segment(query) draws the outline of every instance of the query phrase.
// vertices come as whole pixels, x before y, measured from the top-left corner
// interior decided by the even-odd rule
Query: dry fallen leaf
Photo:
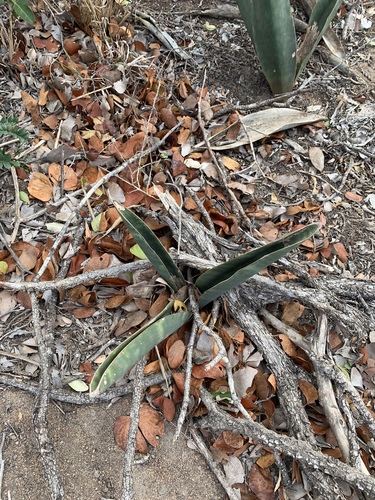
[[[278,227],[271,221],[267,221],[259,230],[259,231],[264,237],[267,242],[270,242],[275,241],[278,237],[279,232]]]
[[[21,97],[26,109],[30,114],[34,125],[37,126],[40,124],[41,120],[38,109],[38,102],[29,94],[25,91],[21,91]]]
[[[51,200],[53,195],[53,187],[50,181],[46,175],[35,171],[32,175],[28,185],[28,190],[30,195],[39,200],[46,202]]]
[[[341,262],[346,263],[349,255],[345,248],[343,244],[339,242],[340,243],[335,243],[334,242],[333,247],[338,257]]]
[[[288,325],[292,325],[300,318],[303,313],[304,309],[304,306],[298,302],[291,302],[283,304],[283,310],[281,318],[282,321]]]
[[[9,317],[7,313],[9,313],[16,307],[17,303],[17,302],[15,298],[14,293],[6,290],[2,290],[0,293],[0,318],[2,322],[6,322],[8,318]]]
[[[275,461],[275,456],[271,453],[266,453],[266,454],[261,456],[256,462],[257,465],[263,469],[266,469],[272,465]]]
[[[313,404],[318,398],[318,392],[316,388],[310,383],[307,381],[303,380],[299,380],[298,383],[300,389],[305,397],[307,405],[308,404]]]
[[[324,169],[324,154],[321,148],[319,147],[315,147],[315,146],[309,148],[309,156],[312,163],[315,168],[321,173]]]
[[[68,191],[77,189],[78,178],[73,169],[64,164],[64,189]],[[61,180],[61,165],[56,163],[50,163],[48,171],[50,178],[54,184],[59,184]]]
[[[168,355],[168,363],[171,369],[176,369],[180,367],[184,360],[185,355],[186,347],[183,341],[181,340],[177,340],[177,341],[173,343],[169,350]]]
[[[84,268],[84,272],[86,273],[90,271],[109,268],[108,267],[112,258],[109,254],[105,253],[103,255],[97,256],[92,257],[87,263]]]
[[[125,450],[126,446],[129,429],[130,423],[130,416],[119,416],[116,420],[114,427],[114,434],[116,443],[121,449]],[[136,450],[143,454],[147,454],[148,450],[146,441],[139,430],[138,430],[136,438]]]
[[[222,161],[225,167],[232,171],[238,171],[240,168],[240,163],[233,159],[227,156],[223,156],[222,159]]]
[[[249,139],[253,142],[257,141],[274,133],[301,125],[316,122],[324,119],[324,116],[314,113],[308,113],[289,108],[270,108],[241,117],[241,124],[235,123],[229,126],[226,130],[219,133],[210,138],[210,142],[213,150],[225,150],[238,147],[249,143]],[[228,139],[228,133],[232,128],[236,129],[238,126],[233,143],[218,145],[225,132]],[[202,142],[196,146],[196,149],[204,148],[206,143]]]
[[[252,491],[256,496],[257,499],[262,500],[274,500],[275,496],[274,487],[269,469],[261,469],[258,465],[254,464],[251,469],[249,475],[249,485]]]
[[[228,454],[231,454],[242,447],[244,443],[243,437],[239,434],[232,433],[231,431],[223,431],[215,441],[212,446]]]
[[[164,423],[159,413],[148,404],[144,402],[141,406],[140,414],[139,427],[143,435],[148,442],[154,447],[158,446],[160,442],[158,438],[164,434]]]
[[[345,194],[345,198],[349,200],[354,202],[358,202],[362,201],[363,197],[355,193],[348,191]]]
[[[168,398],[164,396],[160,396],[156,398],[154,398],[152,402],[155,406],[160,407],[164,417],[167,421],[172,422],[174,418],[175,414],[175,406],[173,402]]]
[[[258,370],[248,366],[246,366],[236,371],[233,375],[234,385],[236,393],[240,399],[246,395],[247,389],[251,387],[254,379],[258,372]]]

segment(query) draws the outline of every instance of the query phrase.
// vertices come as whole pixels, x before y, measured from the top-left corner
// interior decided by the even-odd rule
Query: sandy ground
[[[113,426],[115,418],[129,410],[129,400],[123,398],[109,408],[105,405],[98,405],[79,407],[67,404],[50,404],[48,415],[51,438],[54,443],[67,500],[116,500],[120,498],[122,475],[123,451],[116,445],[113,435]],[[174,425],[166,423],[166,431],[158,448],[153,449],[149,460],[145,463],[134,467],[134,483],[137,500],[165,500],[198,499],[202,500],[225,499],[226,495],[211,473],[202,456],[187,446],[187,436],[181,436],[177,442],[173,442]],[[0,430],[6,430],[7,434],[3,452],[5,466],[1,500],[49,500],[50,496],[39,456],[32,423],[33,396],[17,390],[1,388],[0,393]]]

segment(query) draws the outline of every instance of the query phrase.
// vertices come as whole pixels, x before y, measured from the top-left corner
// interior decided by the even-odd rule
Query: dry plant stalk
[[[101,38],[105,37],[106,30],[109,20],[112,16],[114,5],[114,0],[73,0],[71,5],[75,5],[78,7],[82,24],[85,28],[89,28]]]

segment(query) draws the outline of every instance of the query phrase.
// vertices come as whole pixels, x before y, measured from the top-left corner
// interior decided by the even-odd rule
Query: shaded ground
[[[343,104],[328,129],[313,132],[301,129],[290,130],[285,137],[273,141],[271,159],[264,164],[262,175],[258,174],[252,198],[257,200],[259,208],[294,205],[308,197],[312,203],[327,204],[325,215],[332,242],[343,241],[351,259],[346,267],[336,258],[322,262],[326,265],[337,264],[337,271],[349,277],[362,276],[366,279],[375,280],[375,266],[373,256],[373,242],[375,209],[373,159],[354,149],[358,144],[373,155],[373,141],[367,144],[365,139],[374,132],[375,111],[371,105],[374,100],[374,47],[369,46],[358,52],[354,52],[371,32],[358,32],[353,34],[348,47],[350,65],[364,78],[359,83],[344,78],[318,56],[314,57],[306,72],[316,75],[309,92],[294,99],[291,105],[305,109],[310,105],[331,118],[343,94]],[[158,13],[153,2],[143,1],[139,8],[149,11],[178,40],[191,40],[191,47],[187,46],[197,64],[185,68],[195,87],[201,86],[204,77],[202,67],[206,67],[206,83],[212,93],[230,102],[248,104],[271,97],[241,22],[237,21],[184,15],[197,7],[197,2],[187,1],[176,2],[163,0],[158,3]],[[68,499],[76,500],[118,499],[120,493],[123,453],[114,443],[113,424],[116,417],[128,411],[128,399],[122,399],[108,408],[104,405],[80,407],[64,404],[50,404],[49,415],[50,430]],[[134,467],[135,492],[138,499],[208,499],[225,498],[225,494],[198,453],[188,448],[184,437],[172,443],[174,427],[169,423],[160,446],[152,451],[147,463]],[[49,496],[35,441],[31,414],[34,398],[20,391],[2,387],[0,391],[0,429],[7,432],[3,455],[5,463],[2,497],[20,500],[47,500]],[[103,320],[94,320],[86,331],[81,330],[78,322],[71,328],[59,329],[58,337],[73,359],[75,346],[80,345],[81,362],[87,358],[85,348],[99,337],[109,339],[111,318],[107,316],[102,328],[97,327]],[[304,180],[309,183],[309,192],[271,181],[277,165],[277,175],[292,175],[304,170]],[[12,183],[8,173],[3,173],[1,211],[6,214],[13,203]],[[30,330],[31,320],[28,314],[15,312],[10,321],[2,326],[4,335],[15,327]],[[326,157],[324,173],[311,168],[308,152],[310,146],[322,147]],[[236,157],[243,167],[251,165],[252,157],[249,150],[236,151]],[[336,198],[325,200],[335,193],[350,164],[352,169],[343,188]],[[9,350],[18,342],[6,338],[0,347]],[[362,200],[352,201],[344,197],[346,191],[355,192]],[[282,162],[286,149],[294,156],[295,162]],[[218,28],[209,32],[203,27],[207,20]],[[13,109],[13,104],[2,101],[2,110]],[[317,191],[310,190],[314,178],[317,184]],[[251,199],[243,197],[244,206],[248,206]],[[206,2],[203,7],[215,6],[216,2]],[[275,192],[277,199],[272,205],[271,195]],[[177,71],[182,71],[184,64],[180,62]],[[258,221],[253,224],[259,229],[262,223]],[[296,143],[302,148],[302,152],[295,147]]]

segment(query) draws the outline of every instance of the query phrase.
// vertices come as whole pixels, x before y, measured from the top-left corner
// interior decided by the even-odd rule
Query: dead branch
[[[51,497],[55,500],[62,500],[64,497],[64,489],[59,476],[54,449],[48,433],[47,410],[49,398],[50,386],[50,370],[52,353],[48,338],[43,333],[41,326],[39,303],[35,292],[30,292],[30,298],[32,306],[34,330],[37,338],[40,360],[41,360],[39,388],[35,401],[33,419],[35,432],[38,443],[45,474],[47,478],[51,493]],[[48,317],[49,322],[54,325],[55,307]]]
[[[354,307],[340,301],[332,291],[319,286],[319,280],[313,283],[316,287],[310,288],[299,283],[288,283],[287,287],[266,277],[254,276],[248,283],[228,292],[225,297],[230,313],[246,334],[262,353],[270,369],[277,379],[277,393],[288,424],[290,435],[294,437],[313,453],[320,453],[302,402],[294,366],[258,316],[255,311],[266,304],[282,301],[298,300],[316,310],[326,313],[332,322],[339,326],[343,332],[355,332],[359,338],[364,339],[368,334],[367,326],[374,324],[371,318]],[[171,197],[165,193],[159,196],[167,208],[172,230],[180,229],[177,236],[181,244],[181,249],[197,256],[192,259],[180,253],[177,259],[192,267],[211,266],[214,259],[219,261],[220,257],[210,238],[209,232],[203,230],[200,223],[183,213]],[[310,480],[310,487],[322,496],[328,492],[340,496],[342,492],[335,479],[341,479],[340,475],[332,474],[322,467],[312,467],[313,461],[300,460],[296,458],[300,466]],[[360,397],[357,393],[358,412],[372,431],[374,421],[359,403]],[[279,449],[268,440],[266,446],[279,451],[281,442],[282,453],[289,454],[283,447],[284,441],[279,441]],[[357,471],[354,467],[351,473],[356,477]],[[322,364],[316,364],[316,370],[320,370]],[[363,487],[371,489],[375,486],[371,484]],[[335,462],[335,471],[339,467]],[[356,399],[353,394],[352,402]]]
[[[232,417],[220,410],[213,401],[209,393],[202,387],[201,392],[202,400],[209,411],[209,415],[200,419],[195,426],[221,432],[228,429],[234,432],[249,436],[253,439],[258,440],[262,445],[276,449],[288,456],[292,457],[299,463],[308,470],[317,470],[336,479],[340,479],[348,484],[371,497],[375,496],[375,479],[346,464],[337,461],[325,455],[319,451],[313,450],[305,441],[296,439],[285,435],[281,435],[271,430],[267,429],[262,425],[255,422],[251,422]],[[331,493],[326,490],[324,498]]]
[[[229,484],[226,478],[221,469],[220,469],[211,453],[208,449],[201,435],[198,430],[191,426],[190,431],[191,435],[197,447],[199,452],[202,454],[211,470],[224,489],[230,500],[238,500],[238,496],[233,489]]]
[[[63,279],[58,278],[53,281],[35,282],[21,282],[17,283],[11,282],[0,282],[0,288],[2,288],[14,291],[29,291],[44,292],[48,290],[56,290],[69,289],[81,284],[91,282],[97,282],[105,278],[119,277],[124,274],[140,270],[148,269],[152,265],[147,261],[137,261],[130,263],[111,267],[104,269],[92,271],[75,276]]]
[[[132,500],[135,495],[133,485],[133,479],[132,472],[136,447],[136,439],[138,430],[138,426],[140,414],[140,408],[143,397],[144,383],[144,370],[146,363],[146,359],[145,357],[137,363],[135,371],[135,377],[133,386],[134,390],[130,412],[130,422],[126,445],[123,469],[123,478],[122,485],[121,500]]]
[[[125,395],[129,395],[133,393],[133,382],[131,383],[110,389],[96,397],[91,397],[87,394],[73,392],[72,390],[64,389],[51,388],[50,393],[50,399],[64,403],[79,405],[85,405],[103,403],[107,403],[114,399]],[[4,375],[0,375],[0,384],[10,387],[16,388],[32,394],[37,395],[39,389],[38,384],[32,381],[24,382],[13,377]],[[144,387],[147,388],[161,383],[165,381],[163,374],[156,374],[145,377]],[[171,374],[167,373],[168,380],[171,378]]]

